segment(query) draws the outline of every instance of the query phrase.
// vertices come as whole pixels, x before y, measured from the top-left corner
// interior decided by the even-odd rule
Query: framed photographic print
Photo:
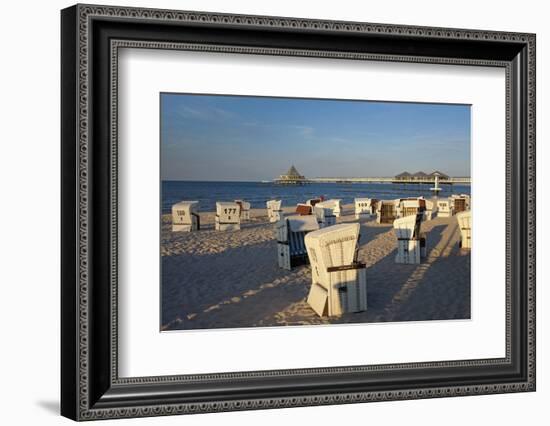
[[[62,10],[62,415],[77,420],[84,420],[514,392],[535,391],[535,38],[532,34],[83,5]]]

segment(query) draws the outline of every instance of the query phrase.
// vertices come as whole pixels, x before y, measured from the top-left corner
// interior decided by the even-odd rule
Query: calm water
[[[172,205],[181,200],[199,200],[200,211],[214,211],[216,201],[232,201],[236,199],[242,199],[250,202],[253,208],[265,208],[267,200],[274,199],[281,199],[283,206],[293,206],[308,199],[323,196],[327,199],[334,198],[341,198],[344,204],[353,203],[355,197],[363,197],[383,199],[390,199],[420,196],[430,197],[433,193],[428,189],[434,185],[377,184],[356,184],[316,183],[304,185],[276,185],[271,183],[249,182],[202,182],[180,181],[162,181],[162,213],[170,213]],[[441,185],[440,197],[446,197],[454,193],[461,193],[470,194],[470,185]]]

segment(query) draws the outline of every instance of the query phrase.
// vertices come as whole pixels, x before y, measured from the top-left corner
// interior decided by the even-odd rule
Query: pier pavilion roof
[[[433,172],[428,176],[432,177],[439,176],[439,178],[448,179],[449,177],[448,175],[442,172],[436,170],[436,171]]]
[[[297,170],[293,164],[284,176],[291,178],[303,178],[304,176],[300,174]]]
[[[409,172],[405,171],[406,172],[403,172],[395,176],[395,178],[406,178],[411,177],[411,174]]]

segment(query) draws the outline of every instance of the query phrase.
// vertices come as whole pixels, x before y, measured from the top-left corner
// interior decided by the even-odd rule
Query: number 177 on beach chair
[[[220,231],[235,230],[240,230],[240,205],[234,202],[217,202],[216,206],[215,229]]]
[[[339,316],[345,313],[359,312],[367,310],[367,297],[366,268],[365,264],[357,262],[357,245],[359,238],[360,225],[356,223],[335,225],[307,234],[305,240],[308,256],[310,260],[312,273],[312,283],[307,301],[314,311],[320,316]]]

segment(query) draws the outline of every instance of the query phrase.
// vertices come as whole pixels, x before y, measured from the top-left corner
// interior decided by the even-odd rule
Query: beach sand
[[[470,319],[470,251],[459,248],[460,234],[456,218],[437,218],[422,223],[422,231],[427,233],[428,255],[419,265],[396,264],[394,260],[397,242],[392,226],[379,224],[373,220],[361,221],[361,236],[358,260],[367,264],[367,280],[368,308],[366,312],[345,314],[337,318],[319,318],[306,302],[311,282],[310,265],[299,266],[289,271],[278,268],[274,224],[268,222],[266,209],[252,209],[250,221],[242,223],[240,231],[214,231],[214,213],[201,213],[201,230],[197,232],[171,232],[171,215],[163,215],[161,235],[162,317],[161,330],[175,330],[295,325],[463,319]],[[351,205],[347,205],[337,223],[356,222]],[[287,208],[285,213],[290,213],[295,209]]]

